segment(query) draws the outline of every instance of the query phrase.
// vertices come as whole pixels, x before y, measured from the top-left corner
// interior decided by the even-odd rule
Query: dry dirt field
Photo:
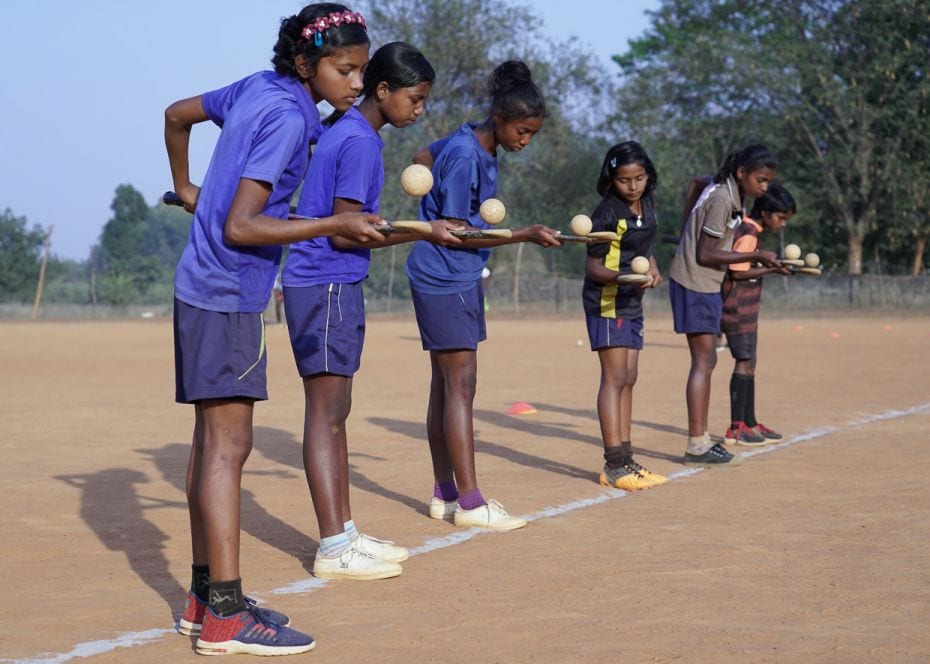
[[[309,575],[318,535],[299,457],[303,399],[284,327],[269,326],[269,402],[257,405],[255,447],[244,476],[242,560],[246,591],[290,615],[293,625],[316,636],[317,648],[299,659],[317,662],[930,662],[930,481],[930,320],[923,318],[776,318],[762,320],[756,408],[766,423],[786,433],[786,442],[749,457],[740,467],[689,472],[678,461],[684,445],[687,350],[666,316],[650,316],[634,404],[634,442],[641,463],[674,479],[666,486],[634,494],[605,490],[595,482],[603,460],[595,407],[599,365],[587,346],[582,318],[489,319],[489,341],[480,347],[476,412],[479,478],[485,494],[534,521],[516,533],[479,534],[425,517],[432,484],[424,427],[428,366],[412,319],[372,317],[349,425],[354,514],[363,531],[412,547],[402,577],[378,582],[317,582]],[[192,641],[172,632],[190,576],[184,478],[193,409],[174,404],[171,326],[165,319],[152,321],[0,323],[0,431],[2,508],[0,658],[4,661],[194,662]],[[712,431],[722,434],[728,414],[729,353],[721,353],[713,384]],[[539,412],[517,417],[504,412],[515,401],[529,401]]]

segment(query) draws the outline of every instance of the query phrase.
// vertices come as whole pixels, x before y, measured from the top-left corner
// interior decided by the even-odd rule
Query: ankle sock
[[[458,490],[454,481],[449,482],[437,483],[434,484],[434,497],[442,500],[448,502],[456,500],[459,496]]]
[[[687,453],[693,455],[701,455],[707,452],[713,445],[713,443],[710,439],[709,434],[706,432],[700,436],[688,437]]]
[[[344,531],[350,542],[354,542],[359,536],[359,532],[356,527],[354,523],[354,519],[350,519],[344,523]]]
[[[335,557],[348,550],[351,544],[348,536],[345,531],[329,537],[323,537],[320,539],[319,550],[322,555],[328,557]]]
[[[478,488],[474,490],[459,494],[458,501],[459,506],[464,510],[469,510],[478,508],[486,504],[486,502]]]
[[[621,446],[613,446],[605,448],[604,456],[607,468],[613,470],[622,467],[627,461],[627,454],[621,443]]]
[[[209,603],[210,578],[209,565],[202,565],[192,564],[192,578],[190,590],[198,599],[205,603]]]
[[[228,581],[221,581],[211,580],[210,589],[209,605],[211,610],[218,615],[222,617],[227,617],[244,610],[246,607],[241,587],[241,578]]]

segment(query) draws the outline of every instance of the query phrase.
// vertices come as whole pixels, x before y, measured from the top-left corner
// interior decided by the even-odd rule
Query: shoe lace
[[[284,627],[271,619],[268,613],[259,608],[255,601],[249,598],[246,602],[247,611],[248,611],[253,619],[259,624],[274,631],[276,633]]]
[[[632,460],[631,460],[625,464],[625,467],[642,478],[650,472],[637,462]]]
[[[366,541],[381,545],[393,546],[395,543],[392,541],[379,539],[364,533],[359,534],[359,540],[363,539]]]
[[[350,561],[352,557],[357,556],[362,558],[366,558],[370,560],[375,560],[376,556],[368,552],[363,550],[357,546],[357,543],[354,543],[340,555],[347,556]]]
[[[710,448],[709,453],[714,454],[712,455],[723,457],[730,456],[730,454],[720,443],[716,443]]]

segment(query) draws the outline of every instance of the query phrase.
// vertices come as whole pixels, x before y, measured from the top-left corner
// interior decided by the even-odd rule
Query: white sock
[[[328,537],[324,537],[320,539],[319,551],[323,556],[330,557],[336,557],[345,551],[350,548],[350,540],[346,533],[344,532]]]
[[[354,519],[350,519],[344,523],[344,530],[350,542],[354,542],[359,536],[359,532],[356,527],[354,523]]]
[[[693,455],[701,455],[707,452],[713,445],[713,443],[710,438],[709,434],[706,431],[703,435],[691,437],[692,436],[688,436],[687,453]]]

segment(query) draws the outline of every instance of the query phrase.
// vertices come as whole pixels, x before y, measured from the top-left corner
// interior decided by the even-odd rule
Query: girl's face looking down
[[[759,198],[765,194],[768,188],[769,183],[775,179],[775,172],[772,168],[765,167],[748,172],[742,167],[737,169],[735,178],[743,193],[754,199]]]
[[[628,204],[632,204],[641,199],[648,182],[648,175],[645,168],[641,164],[634,163],[618,166],[611,180],[613,188],[618,197]]]
[[[777,233],[784,229],[788,221],[793,215],[793,213],[787,212],[763,212],[761,213],[763,225],[766,229],[774,233]]]
[[[320,59],[315,72],[309,78],[310,86],[322,100],[324,99],[338,111],[344,112],[354,105],[363,87],[363,76],[368,63],[368,44],[362,44],[349,47],[341,48],[331,55]]]
[[[425,103],[433,85],[428,82],[423,82],[411,87],[399,88],[392,91],[388,89],[387,84],[382,82],[378,86],[375,93],[378,98],[378,104],[386,121],[396,127],[401,128],[413,124],[425,111]]]
[[[493,119],[496,140],[507,152],[518,152],[528,145],[532,138],[541,128],[543,124],[543,117],[520,118],[511,120],[504,120],[495,115]]]

